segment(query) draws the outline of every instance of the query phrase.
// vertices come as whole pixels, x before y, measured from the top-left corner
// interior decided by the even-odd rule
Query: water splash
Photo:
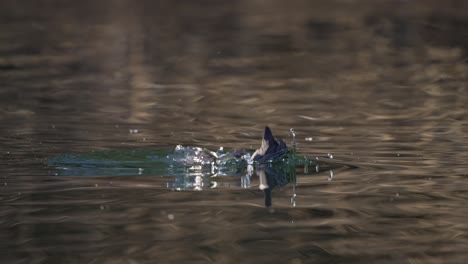
[[[309,167],[314,165],[316,174],[323,170],[330,169],[329,181],[333,179],[332,167],[339,167],[339,164],[332,164],[327,161],[311,160],[304,156],[296,155],[296,134],[293,128],[289,130],[291,138],[291,147],[289,148],[280,140],[276,142],[267,126],[264,135],[261,148],[255,152],[248,150],[226,150],[222,147],[215,151],[199,147],[177,145],[172,151],[163,149],[147,150],[143,149],[135,150],[116,150],[63,155],[47,160],[52,175],[71,176],[156,176],[173,177],[173,181],[166,182],[165,187],[177,190],[201,190],[221,186],[236,186],[249,189],[252,185],[252,177],[256,174],[260,179],[259,188],[267,191],[275,186],[282,186],[288,183],[295,182],[296,168],[300,167],[304,174],[309,174]],[[239,177],[240,179],[234,182],[213,180],[217,177]],[[332,154],[328,154],[329,159],[333,158]]]

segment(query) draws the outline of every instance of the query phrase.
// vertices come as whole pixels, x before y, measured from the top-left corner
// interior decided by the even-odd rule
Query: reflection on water
[[[224,263],[466,263],[468,245],[466,163],[468,156],[467,86],[468,78],[467,1],[452,0],[448,1],[305,1],[139,1],[25,1],[3,0],[0,4],[0,245],[3,263],[151,263],[219,262]],[[312,166],[296,169],[295,185],[286,174],[265,168],[248,179],[246,172],[232,177],[189,179],[191,186],[218,186],[200,191],[173,191],[166,183],[176,184],[177,178],[160,171],[140,176],[138,167],[124,176],[51,176],[47,160],[67,153],[77,155],[95,152],[171,149],[178,144],[211,149],[255,149],[265,124],[285,132],[292,127],[296,128],[298,152],[315,160],[352,165],[356,169],[333,168],[333,172]],[[270,190],[273,210],[264,209],[268,200]],[[288,133],[279,132],[278,136],[286,138]]]
[[[284,186],[290,182],[294,187],[296,181],[296,177],[295,168],[293,167],[278,166],[277,164],[265,164],[258,167],[256,171],[260,181],[259,188],[261,190],[263,190],[265,197],[265,207],[272,207],[272,190],[276,187],[280,187]],[[293,188],[293,198],[291,198],[291,202],[294,208],[296,206],[294,198],[296,197],[295,188]]]

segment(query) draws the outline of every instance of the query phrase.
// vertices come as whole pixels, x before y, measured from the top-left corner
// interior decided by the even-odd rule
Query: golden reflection
[[[0,3],[0,199],[2,263],[139,263],[157,261],[165,263],[212,262],[228,263],[263,262],[296,263],[314,261],[318,263],[353,262],[466,263],[468,243],[466,172],[468,123],[467,119],[468,81],[467,1],[339,1],[280,1],[69,1],[25,1],[5,0]],[[294,126],[297,132],[299,152],[315,157],[333,153],[334,158],[356,166],[356,170],[335,171],[318,177],[298,177],[296,208],[296,185],[291,182],[284,189],[276,187],[288,181],[283,173],[247,171],[231,182],[222,177],[208,178],[201,174],[181,179],[181,186],[206,192],[173,192],[164,177],[147,177],[135,166],[135,175],[126,178],[51,176],[43,162],[50,156],[104,149],[158,149],[179,144],[206,147],[256,149],[258,132],[269,124],[282,132]],[[279,210],[265,212],[259,198]]]

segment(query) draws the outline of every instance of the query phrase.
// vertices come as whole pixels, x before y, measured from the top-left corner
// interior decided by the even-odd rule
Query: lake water
[[[5,0],[0,3],[0,255],[1,263],[376,263],[465,263],[468,258],[468,111],[468,4],[464,1],[276,1],[109,1],[24,1]],[[295,186],[290,184],[272,190],[273,206],[266,209],[258,177],[251,178],[251,188],[242,188],[240,177],[220,178],[216,188],[177,191],[164,184],[175,180],[167,174],[116,176],[56,176],[47,164],[49,159],[62,155],[114,150],[172,149],[178,144],[216,149],[257,149],[265,125],[271,126],[274,135],[287,139],[290,127],[296,129],[298,152],[313,159],[325,160],[333,154],[333,161],[353,165],[329,172],[298,173]]]

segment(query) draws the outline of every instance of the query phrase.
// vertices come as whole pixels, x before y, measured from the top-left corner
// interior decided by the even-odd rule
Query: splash
[[[334,165],[314,159],[311,160],[304,156],[297,155],[295,133],[293,129],[290,130],[291,144],[290,148],[280,139],[275,139],[270,129],[266,126],[260,148],[254,151],[248,150],[226,150],[221,147],[215,151],[194,146],[187,146],[177,145],[173,150],[157,149],[115,150],[63,155],[48,160],[48,165],[51,169],[51,174],[65,176],[151,176],[172,177],[174,180],[166,182],[165,187],[180,190],[199,190],[209,188],[216,188],[220,186],[233,185],[248,189],[251,185],[251,177],[256,174],[264,183],[260,184],[265,190],[275,186],[282,186],[288,183],[295,181],[296,169],[300,169],[309,174],[309,167],[315,168],[315,173],[330,169]],[[233,182],[216,179],[216,177],[237,177],[241,179]]]

